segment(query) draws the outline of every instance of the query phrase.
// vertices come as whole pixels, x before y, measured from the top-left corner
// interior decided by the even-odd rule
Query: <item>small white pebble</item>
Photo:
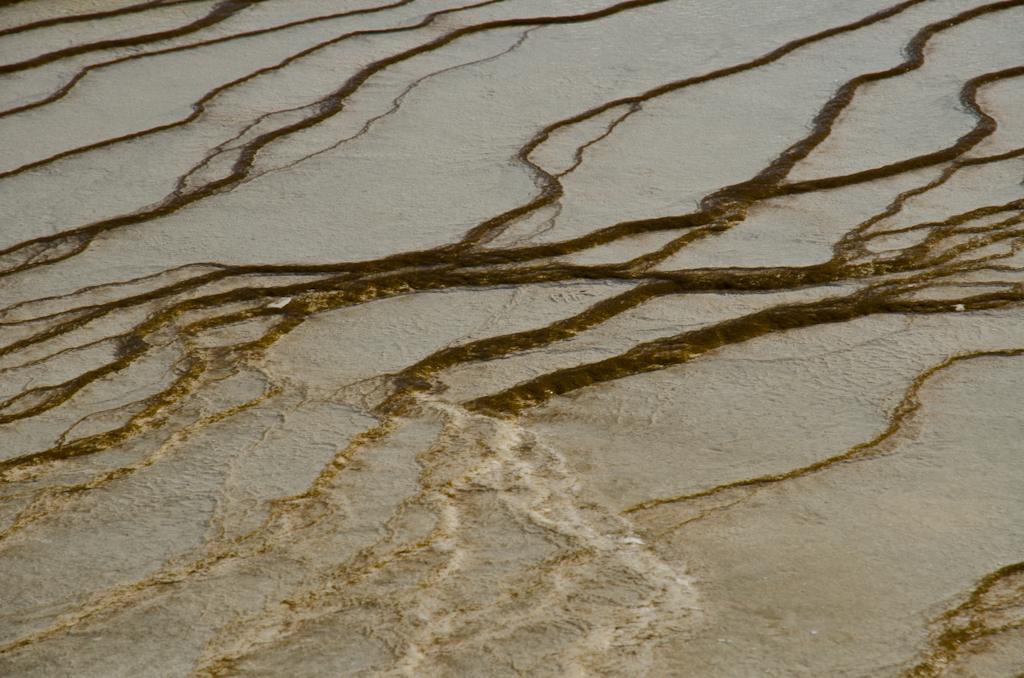
[[[722,643],[726,642],[726,639],[718,639],[719,644],[720,643]]]
[[[293,299],[290,297],[286,297],[277,300],[268,304],[268,307],[278,309],[285,307]]]
[[[816,635],[818,632],[816,630],[812,630],[810,633],[813,635]]]
[[[962,304],[957,304],[954,306],[954,310],[960,312],[965,310],[965,306]]]
[[[624,543],[633,544],[643,545],[644,542],[638,538],[634,537],[627,537],[623,539]]]

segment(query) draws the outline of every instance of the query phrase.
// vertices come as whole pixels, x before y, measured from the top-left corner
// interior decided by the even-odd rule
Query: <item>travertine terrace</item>
[[[482,0],[0,0],[0,675],[16,677],[380,677],[1021,678],[1024,660],[1024,0]]]

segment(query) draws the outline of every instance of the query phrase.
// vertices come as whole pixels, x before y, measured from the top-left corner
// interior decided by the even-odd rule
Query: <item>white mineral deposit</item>
[[[754,678],[1024,678],[1024,0],[202,0],[0,0],[0,676],[15,678]]]

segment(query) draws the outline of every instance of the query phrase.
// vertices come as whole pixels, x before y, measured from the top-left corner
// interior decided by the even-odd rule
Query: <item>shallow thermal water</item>
[[[1024,0],[773,0],[250,0],[3,0],[0,19],[0,676],[95,677],[603,676],[1020,678],[1024,667]]]

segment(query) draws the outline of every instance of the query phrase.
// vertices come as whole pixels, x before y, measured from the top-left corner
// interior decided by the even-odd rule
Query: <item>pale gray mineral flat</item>
[[[1024,0],[478,0],[0,0],[0,676],[35,678],[675,677],[1022,678],[1024,670]]]

